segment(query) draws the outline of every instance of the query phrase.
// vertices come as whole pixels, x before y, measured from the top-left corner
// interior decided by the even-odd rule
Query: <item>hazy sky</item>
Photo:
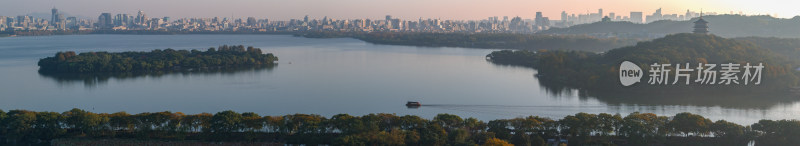
[[[143,10],[149,17],[160,17],[167,16],[175,18],[190,17],[229,17],[233,16],[239,18],[251,16],[276,20],[301,19],[305,14],[316,20],[325,16],[338,19],[362,18],[383,19],[386,14],[403,19],[432,18],[455,19],[484,19],[491,16],[520,16],[526,19],[534,17],[536,11],[541,11],[552,20],[560,19],[561,10],[570,13],[596,13],[598,8],[604,8],[604,13],[615,12],[619,15],[627,16],[630,11],[641,11],[645,14],[652,14],[656,8],[663,8],[664,13],[673,13],[684,14],[687,9],[694,11],[712,11],[721,13],[740,12],[747,14],[767,14],[785,18],[789,18],[800,14],[800,1],[790,0],[411,0],[0,0],[0,16],[14,16],[33,13],[48,13],[53,6],[64,12],[74,15],[96,18],[102,12],[135,14],[139,10]]]

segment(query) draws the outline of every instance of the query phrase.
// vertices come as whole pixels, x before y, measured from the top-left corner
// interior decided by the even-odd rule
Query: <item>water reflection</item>
[[[555,97],[570,96],[575,96],[575,94],[582,99],[589,98],[595,98],[602,102],[611,105],[617,105],[630,104],[656,106],[659,105],[673,105],[696,106],[717,106],[729,108],[762,109],[769,108],[782,103],[790,103],[800,101],[795,95],[789,92],[736,92],[714,91],[707,90],[701,91],[695,91],[677,92],[671,91],[655,92],[637,92],[633,91],[629,92],[595,90],[573,88],[556,82],[540,79],[539,83],[543,89]]]
[[[120,81],[133,80],[146,77],[153,78],[158,78],[170,75],[213,75],[217,74],[221,75],[232,76],[245,72],[259,73],[264,71],[271,72],[279,64],[274,64],[244,67],[222,67],[212,68],[190,69],[167,71],[136,72],[106,73],[55,73],[39,72],[40,77],[52,79],[60,85],[72,84],[76,83],[83,82],[84,86],[90,88],[107,84],[110,79],[114,79]]]

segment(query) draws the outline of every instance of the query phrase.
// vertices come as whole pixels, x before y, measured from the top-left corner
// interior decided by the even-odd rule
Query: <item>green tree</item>
[[[667,125],[668,127],[676,132],[680,132],[687,136],[691,133],[702,135],[708,134],[710,131],[710,127],[713,123],[713,122],[699,115],[683,112],[685,113],[680,113],[675,115],[671,121]]]
[[[61,137],[66,131],[62,126],[63,119],[60,113],[53,112],[36,112],[36,121],[33,127],[35,137],[47,141]]]
[[[230,133],[239,131],[243,128],[244,124],[241,124],[242,120],[242,115],[240,114],[230,110],[226,110],[226,111],[219,112],[215,114],[214,115],[211,119],[211,123],[210,128],[212,133],[214,133],[222,135]]]
[[[513,146],[513,144],[511,144],[504,140],[496,138],[491,138],[493,139],[489,139],[485,144],[484,142],[483,146]]]
[[[605,136],[610,135],[611,132],[619,133],[618,131],[622,125],[622,119],[621,115],[617,114],[613,115],[605,113],[601,113],[597,115],[598,121],[598,129],[601,134]]]
[[[742,126],[737,124],[728,122],[724,120],[719,120],[715,122],[710,126],[711,131],[713,132],[715,136],[722,137],[729,137],[727,138],[736,137],[740,137],[744,135],[744,133],[745,127]]]
[[[109,120],[110,125],[112,128],[112,130],[119,130],[128,132],[132,132],[135,128],[134,128],[136,120],[131,115],[126,112],[122,111],[124,112],[119,112],[113,113],[110,115]]]
[[[7,138],[11,144],[17,144],[23,142],[29,142],[35,139],[33,132],[34,125],[36,121],[36,113],[31,111],[21,110],[10,110],[7,114],[6,122],[5,122],[7,130]]]
[[[496,137],[500,139],[507,140],[511,138],[512,136],[511,129],[509,129],[509,120],[502,119],[498,119],[496,120],[492,120],[487,124],[488,130],[486,131],[494,133]]]
[[[244,126],[243,128],[244,128],[246,132],[245,139],[252,140],[254,140],[257,136],[257,132],[261,131],[264,126],[264,121],[261,116],[255,113],[251,112],[244,112],[246,113],[242,113],[242,122]]]
[[[77,130],[77,135],[82,135],[86,134],[90,136],[94,136],[99,134],[101,128],[101,124],[108,119],[105,119],[99,115],[94,113],[89,112],[79,109],[75,108],[71,110],[61,114],[65,119],[65,123],[68,127],[73,128]]]
[[[456,129],[454,128],[461,127],[464,122],[463,123],[463,119],[456,115],[446,114],[438,114],[438,115],[434,117],[433,122],[440,125],[445,128],[449,130]]]
[[[6,129],[7,129],[6,125],[7,125],[6,121],[7,117],[8,117],[6,112],[1,109],[0,110],[0,135],[6,135]]]

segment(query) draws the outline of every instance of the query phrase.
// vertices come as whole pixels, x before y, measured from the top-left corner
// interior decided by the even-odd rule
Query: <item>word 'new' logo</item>
[[[728,63],[718,64],[700,63],[694,68],[690,63],[680,64],[665,64],[653,63],[647,72],[643,72],[639,66],[629,61],[624,61],[620,64],[619,71],[619,75],[620,83],[624,86],[630,86],[641,81],[645,73],[649,73],[647,84],[654,85],[675,85],[681,82],[686,85],[693,83],[703,85],[761,85],[762,76],[762,71],[765,67],[764,63],[753,64],[747,63],[743,64],[737,63]],[[696,78],[691,76],[697,74]]]
[[[643,72],[641,68],[635,64],[631,62],[627,61],[623,61],[620,66],[620,75],[619,80],[620,78],[620,83],[624,86],[629,86],[634,84],[640,81],[643,75]]]

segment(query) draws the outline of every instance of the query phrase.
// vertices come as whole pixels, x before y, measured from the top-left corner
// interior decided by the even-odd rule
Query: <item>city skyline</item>
[[[71,15],[88,18],[96,18],[99,13],[116,13],[132,14],[142,10],[155,17],[191,18],[202,17],[223,17],[244,18],[248,17],[267,18],[274,20],[285,20],[301,18],[307,14],[314,19],[325,17],[337,19],[354,19],[359,18],[378,19],[388,15],[402,19],[435,18],[457,20],[478,20],[496,16],[503,16],[529,18],[534,18],[537,12],[541,12],[552,20],[559,20],[562,11],[572,14],[581,14],[594,13],[603,8],[606,13],[615,13],[619,16],[628,16],[629,12],[642,12],[649,15],[653,10],[661,8],[665,14],[684,14],[686,10],[695,11],[715,12],[721,14],[769,15],[781,18],[789,18],[800,15],[800,9],[791,8],[798,2],[781,2],[773,0],[759,1],[702,1],[698,2],[686,0],[664,2],[644,1],[614,0],[590,3],[573,1],[545,2],[512,0],[497,2],[443,0],[430,2],[417,0],[401,1],[388,4],[384,1],[374,1],[354,0],[332,1],[301,0],[287,2],[235,0],[225,2],[217,1],[198,1],[176,0],[165,2],[160,2],[152,0],[132,1],[110,0],[85,0],[65,1],[43,0],[31,0],[27,1],[17,1],[9,5],[0,6],[0,16],[10,16],[25,15],[33,13],[45,13],[53,7]]]
[[[0,30],[139,30],[210,32],[222,31],[235,32],[283,32],[306,31],[348,31],[363,32],[380,31],[403,32],[505,32],[532,33],[548,29],[552,27],[568,27],[573,25],[591,23],[602,21],[627,21],[635,23],[648,23],[661,20],[674,20],[679,21],[688,20],[701,16],[699,12],[687,11],[683,14],[669,14],[663,13],[661,8],[657,9],[650,15],[645,15],[641,12],[630,12],[631,17],[618,15],[613,12],[605,12],[599,8],[596,13],[576,14],[571,14],[562,11],[560,19],[552,21],[541,12],[536,12],[535,19],[527,19],[517,16],[510,19],[507,15],[502,17],[494,16],[479,21],[471,20],[446,20],[435,18],[412,20],[405,20],[386,15],[383,20],[375,19],[348,19],[340,20],[324,17],[320,19],[314,19],[306,16],[302,19],[293,19],[287,21],[264,19],[249,17],[245,19],[237,18],[230,19],[217,17],[209,18],[189,18],[151,17],[142,11],[138,11],[136,15],[124,14],[101,13],[95,21],[88,19],[80,19],[66,15],[54,7],[51,11],[50,20],[24,15],[13,17],[0,16]]]

